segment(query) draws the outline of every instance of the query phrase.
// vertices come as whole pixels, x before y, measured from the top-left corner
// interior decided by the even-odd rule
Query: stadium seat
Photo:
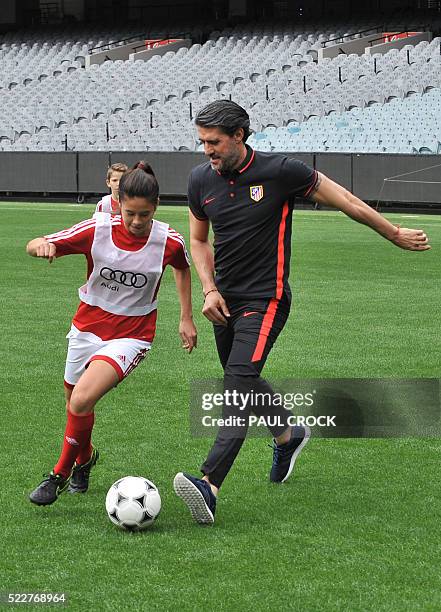
[[[0,93],[8,103],[5,109],[17,134],[49,131],[55,147],[59,147],[58,128],[76,138],[76,126],[82,126],[95,138],[114,119],[128,147],[139,146],[139,136],[149,130],[151,112],[155,128],[178,127],[175,139],[167,144],[170,148],[197,148],[194,139],[187,140],[194,130],[191,119],[202,105],[219,97],[230,98],[249,108],[253,126],[260,135],[253,142],[261,141],[262,146],[288,150],[294,134],[284,135],[274,129],[286,126],[306,126],[296,136],[292,146],[303,146],[310,150],[332,147],[363,150],[365,143],[358,132],[378,131],[384,135],[383,142],[373,142],[368,146],[402,149],[409,145],[415,109],[412,100],[425,110],[415,148],[423,152],[436,150],[432,142],[440,110],[441,67],[439,53],[440,39],[372,56],[342,55],[316,63],[316,53],[322,41],[354,31],[353,26],[307,30],[269,23],[237,26],[220,31],[205,43],[155,56],[148,61],[110,61],[83,69],[87,48],[121,38],[122,30],[90,29],[74,42],[69,34],[61,31],[43,41],[30,31],[27,43],[22,44],[19,32],[3,35],[4,69],[1,74]],[[15,146],[33,146],[19,135]],[[343,113],[348,126],[336,127],[336,123]],[[129,76],[133,84],[129,91],[124,90]],[[393,138],[388,130],[391,125],[399,138]],[[333,140],[327,137],[337,130],[340,134]],[[66,94],[76,104],[66,104]],[[40,114],[33,113],[36,100]],[[88,144],[92,150],[98,141]]]

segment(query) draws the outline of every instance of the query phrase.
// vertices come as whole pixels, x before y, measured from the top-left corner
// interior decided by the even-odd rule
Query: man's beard
[[[237,166],[240,158],[240,153],[238,153],[230,156],[221,160],[221,168],[214,168],[222,174],[228,174],[232,172]]]

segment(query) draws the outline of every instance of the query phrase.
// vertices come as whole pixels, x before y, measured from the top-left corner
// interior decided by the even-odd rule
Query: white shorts
[[[129,375],[146,356],[151,347],[151,343],[133,338],[124,338],[105,341],[90,332],[82,332],[73,325],[66,337],[69,341],[64,378],[65,386],[70,389],[75,386],[91,361],[96,360],[104,360],[113,366],[117,373],[120,381]]]

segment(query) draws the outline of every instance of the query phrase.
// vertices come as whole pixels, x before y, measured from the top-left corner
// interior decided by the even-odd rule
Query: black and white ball
[[[112,485],[109,490],[106,497],[106,509],[110,520],[120,528],[131,531],[139,531],[147,528],[151,526],[159,514],[161,507],[161,500],[159,492],[154,483],[145,478],[141,477],[128,476],[119,480]]]

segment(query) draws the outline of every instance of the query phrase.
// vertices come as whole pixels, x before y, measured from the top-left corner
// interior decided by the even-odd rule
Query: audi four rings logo
[[[141,288],[147,284],[147,278],[144,274],[140,273],[127,272],[119,270],[113,270],[107,267],[105,267],[100,270],[100,276],[108,281],[113,281],[117,283],[128,287]]]

